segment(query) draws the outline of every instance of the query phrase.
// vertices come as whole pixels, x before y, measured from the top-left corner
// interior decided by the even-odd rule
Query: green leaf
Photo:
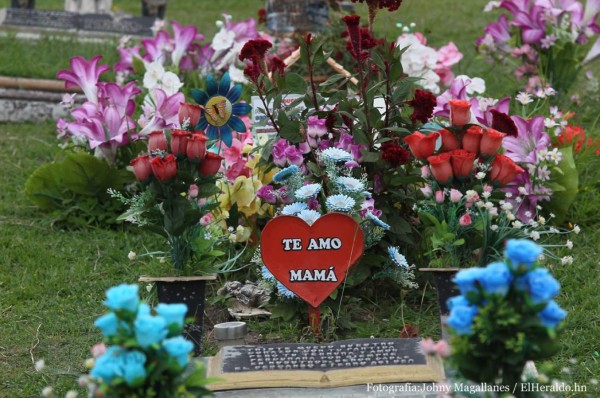
[[[294,73],[286,73],[285,78],[285,88],[288,92],[293,93],[301,94],[307,92],[308,85],[307,84],[303,77],[298,74]]]
[[[569,208],[575,199],[578,190],[579,182],[579,178],[573,155],[573,147],[566,147],[558,150],[562,153],[563,157],[557,168],[559,168],[561,172],[558,173],[553,170],[551,177],[551,183],[552,187],[557,189],[552,196],[550,203],[546,205],[547,209],[556,215],[554,222],[558,224],[562,223],[566,215]]]
[[[143,61],[138,57],[132,57],[132,66],[134,70],[134,73],[139,76],[143,76],[146,70]]]

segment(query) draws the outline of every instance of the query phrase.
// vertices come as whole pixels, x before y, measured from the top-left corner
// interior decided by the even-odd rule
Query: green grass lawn
[[[3,166],[0,185],[0,397],[35,397],[49,383],[63,393],[74,386],[77,375],[84,371],[83,362],[89,355],[89,348],[101,338],[92,321],[105,311],[101,304],[106,288],[124,282],[133,283],[148,270],[138,262],[132,263],[127,259],[128,251],[158,244],[152,237],[130,230],[64,230],[52,224],[52,217],[39,211],[29,203],[23,193],[24,181],[35,168],[52,160],[58,151],[53,124],[0,124],[0,162]],[[597,287],[600,277],[600,157],[596,156],[580,162],[581,190],[568,220],[582,227],[583,233],[574,238],[576,262],[569,266],[554,265],[552,270],[563,286],[558,303],[569,312],[561,338],[561,351],[552,361],[555,376],[593,388],[589,380],[600,375],[600,298]],[[466,0],[450,4],[448,0],[406,0],[397,14],[382,13],[378,33],[393,39],[398,33],[396,22],[417,22],[417,30],[425,32],[432,46],[440,46],[452,39],[466,55],[456,71],[486,78],[491,95],[509,95],[514,88],[507,71],[476,58],[472,43],[492,16],[480,14],[485,0]],[[58,70],[68,67],[69,56],[80,54],[88,57],[100,53],[110,64],[116,60],[113,43],[99,45],[51,41],[25,42],[2,38],[0,42],[0,75],[30,76],[52,78]],[[237,20],[253,16],[265,1],[251,0],[169,0],[168,18],[195,25],[209,37],[217,30],[214,21],[227,11]],[[373,302],[364,303],[355,310],[356,328],[345,337],[396,336],[402,325],[399,300],[373,295]],[[436,322],[437,310],[429,287],[423,299],[423,289],[408,294],[405,322],[419,326],[422,336],[440,334]],[[257,322],[250,325],[252,330],[270,339],[297,340],[302,334],[300,323]],[[139,13],[139,0],[113,1],[114,5],[129,13]],[[62,9],[64,0],[38,0],[38,8]],[[43,374],[34,371],[33,361],[44,357],[49,369]],[[570,375],[560,374],[563,367],[570,367]],[[1,0],[0,7],[8,6],[9,0]],[[208,346],[207,352],[214,352],[214,347]]]

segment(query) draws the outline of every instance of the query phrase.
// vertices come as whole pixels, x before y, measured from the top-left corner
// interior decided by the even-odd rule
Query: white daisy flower
[[[294,192],[295,197],[301,200],[305,200],[311,198],[315,196],[320,192],[322,188],[321,184],[315,183],[316,184],[311,184],[305,185],[298,189]]]
[[[326,206],[329,211],[336,211],[347,212],[353,209],[355,205],[355,200],[347,195],[340,194],[331,196],[326,199]]]
[[[352,155],[344,150],[337,148],[326,148],[321,154],[324,158],[334,162],[345,162],[353,160]]]
[[[362,182],[356,178],[343,176],[336,179],[336,183],[341,186],[346,190],[350,192],[356,192],[363,191],[365,187],[363,182]]]
[[[306,203],[300,202],[296,202],[291,204],[287,205],[282,208],[281,214],[286,215],[296,215],[303,210],[309,209]]]
[[[308,225],[312,225],[316,220],[320,218],[321,214],[318,212],[314,210],[307,209],[301,211],[297,214],[297,218],[298,217],[305,221]]]

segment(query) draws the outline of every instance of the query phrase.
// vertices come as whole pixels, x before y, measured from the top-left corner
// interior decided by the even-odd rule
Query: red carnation
[[[433,113],[433,110],[436,105],[436,96],[426,90],[416,89],[414,99],[407,103],[413,108],[413,112],[410,117],[413,122],[420,121],[423,123],[427,123],[427,122],[431,117]]]
[[[385,162],[389,163],[394,168],[404,164],[408,163],[410,159],[410,155],[408,151],[404,148],[394,142],[389,141],[381,145],[382,158]]]

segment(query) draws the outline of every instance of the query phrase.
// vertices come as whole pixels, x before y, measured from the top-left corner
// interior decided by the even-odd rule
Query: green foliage
[[[119,223],[117,216],[123,209],[122,205],[108,194],[108,189],[123,190],[126,184],[133,182],[133,176],[128,170],[112,168],[104,161],[85,152],[69,153],[63,159],[41,166],[32,173],[25,184],[25,192],[30,201],[42,209],[51,212],[55,216],[55,220],[76,226],[87,226],[91,225],[106,226],[114,225]]]
[[[562,160],[557,166],[552,169],[552,181],[548,186],[552,189],[553,193],[550,203],[544,207],[556,215],[555,223],[559,224],[563,222],[569,209],[574,201],[579,189],[579,178],[577,169],[573,155],[573,147],[565,147],[559,149],[563,156]]]

